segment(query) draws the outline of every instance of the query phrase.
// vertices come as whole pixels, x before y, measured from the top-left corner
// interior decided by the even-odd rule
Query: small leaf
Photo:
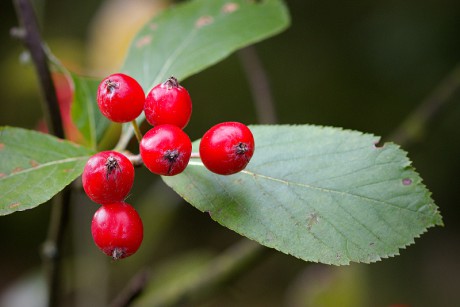
[[[49,200],[82,173],[85,163],[92,152],[88,149],[43,133],[18,128],[0,127],[0,215],[4,215],[33,208]]]
[[[232,176],[221,176],[213,174],[205,169],[201,162],[191,161],[184,173],[173,177],[163,177],[163,180],[195,207],[204,212],[223,225],[257,242],[308,261],[339,265],[355,262],[370,263],[399,253],[399,249],[410,244],[429,227],[442,224],[442,218],[421,179],[411,166],[405,152],[391,142],[377,148],[378,138],[372,135],[333,128],[304,125],[300,126],[251,126],[256,145],[255,153],[246,170]],[[194,142],[195,151],[200,140]]]
[[[105,133],[110,124],[110,121],[104,117],[98,108],[96,100],[97,90],[100,80],[98,80],[72,74],[73,81],[75,86],[75,91],[74,100],[72,104],[72,117],[75,124],[91,148],[95,150]]]

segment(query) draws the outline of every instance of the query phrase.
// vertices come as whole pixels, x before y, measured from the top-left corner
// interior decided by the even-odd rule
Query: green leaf
[[[82,173],[85,163],[92,152],[88,149],[43,133],[18,128],[0,127],[0,215],[4,215],[33,208],[49,200]]]
[[[97,89],[100,82],[100,80],[79,76],[72,74],[72,78],[74,83],[75,89],[74,100],[72,104],[72,117],[75,124],[91,148],[96,150],[97,146],[103,137],[111,122],[99,111],[96,100]]]
[[[212,219],[233,230],[264,245],[305,260],[329,264],[342,265],[351,262],[374,262],[386,257],[397,255],[400,249],[410,244],[429,227],[442,224],[442,219],[421,178],[414,170],[404,152],[396,145],[388,143],[381,147],[376,146],[379,139],[373,135],[327,127],[286,125],[282,126],[251,126],[256,142],[255,153],[246,170],[234,175],[220,176],[207,171],[199,161],[191,161],[184,173],[173,177],[163,177],[164,181],[196,208],[209,214]],[[200,140],[194,142],[195,151]]]
[[[253,1],[241,0],[195,0],[171,7],[147,23],[134,39],[130,48],[122,70],[135,77],[145,89],[149,89],[172,75],[181,80],[216,63],[238,49],[278,33],[286,28],[289,24],[289,16],[287,10],[282,1],[278,0]]]
[[[227,57],[234,51],[272,36],[284,30],[289,26],[290,18],[286,7],[281,0],[250,1],[246,0],[196,0],[187,2],[169,8],[146,24],[137,34],[130,47],[122,71],[134,77],[142,86],[146,92],[172,75],[176,77],[180,82],[189,76],[199,72]],[[126,134],[119,144],[123,147],[132,136],[134,132],[130,124],[123,125]],[[139,124],[145,118],[143,114],[137,120]]]

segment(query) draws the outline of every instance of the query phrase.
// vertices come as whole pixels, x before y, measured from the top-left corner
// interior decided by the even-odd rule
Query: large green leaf
[[[92,151],[88,149],[43,133],[18,128],[0,127],[0,215],[4,215],[19,211],[33,208],[47,201],[82,173],[85,164]]]
[[[110,124],[110,121],[105,117],[102,114],[98,108],[96,98],[97,88],[100,82],[100,80],[79,76],[72,74],[72,78],[75,86],[75,90],[74,99],[72,105],[72,118],[80,132],[81,132],[86,141],[92,149],[96,149],[101,140]]]
[[[249,1],[244,0],[195,0],[171,7],[147,23],[134,39],[130,48],[122,70],[136,78],[144,88],[148,89],[161,82],[171,75],[181,80],[214,64],[236,50],[280,32],[289,25],[289,16],[283,2],[279,0]]]
[[[135,77],[143,87],[146,92],[155,85],[164,81],[172,75],[181,81],[187,77],[199,72],[223,59],[236,50],[274,35],[288,27],[290,20],[287,9],[281,0],[250,1],[246,0],[193,0],[169,8],[146,24],[134,38],[121,71]],[[132,126],[125,124],[124,129],[127,133],[121,143],[122,146],[133,134]],[[142,114],[138,119],[139,123],[145,119]]]
[[[347,264],[351,261],[370,263],[399,253],[399,249],[410,244],[429,227],[442,224],[442,218],[421,179],[411,166],[405,152],[391,142],[377,148],[378,138],[372,135],[339,129],[313,126],[287,126],[251,126],[256,142],[255,154],[246,170],[234,175],[220,176],[207,171],[199,161],[192,161],[183,174],[172,177],[163,177],[163,180],[195,207],[204,212],[223,225],[255,241],[305,260],[339,265]],[[195,151],[200,141],[196,141],[194,145]]]

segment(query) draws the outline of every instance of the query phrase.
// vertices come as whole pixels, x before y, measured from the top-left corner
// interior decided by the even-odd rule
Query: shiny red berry
[[[102,206],[96,211],[92,219],[91,230],[93,238],[95,243],[106,255],[110,256],[115,260],[121,259],[129,256],[135,253],[139,248],[143,239],[143,226],[141,218],[135,209],[130,205],[124,202],[117,202]]]
[[[244,169],[249,162],[253,154],[255,146],[254,142],[254,138],[250,130],[246,125],[236,122],[224,122],[214,126],[206,132],[200,142],[199,150],[201,159],[206,168],[215,173],[223,175],[228,175],[236,173]]]
[[[145,94],[142,88],[136,80],[126,74],[117,73],[106,77],[99,85],[97,92],[97,103],[102,114],[109,119],[114,122],[122,123],[129,122],[137,118],[142,112],[145,100]]]
[[[113,151],[103,151],[92,156],[87,162],[83,171],[82,178],[83,188],[90,199],[99,204],[103,204],[122,201],[126,198],[133,184],[134,178],[134,168],[130,160],[121,153]]]
[[[182,129],[187,125],[190,119],[192,111],[192,102],[189,94],[187,90],[179,84],[176,78],[170,77],[167,81],[154,87],[147,95],[144,107],[144,111],[147,121],[153,126],[165,124],[171,124],[177,126]]]
[[[189,162],[192,148],[191,141],[187,134],[182,130],[176,126],[170,124],[157,126],[149,130],[143,137],[140,143],[140,153],[145,166],[153,173],[161,175],[172,176],[181,173],[186,167]]]

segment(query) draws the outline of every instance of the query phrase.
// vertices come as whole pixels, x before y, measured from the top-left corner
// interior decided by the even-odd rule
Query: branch
[[[408,145],[416,141],[433,121],[452,99],[451,99],[460,87],[460,63],[451,72],[448,76],[441,81],[441,82],[427,98],[421,102],[419,106],[409,114],[409,115],[402,123],[388,138],[389,140],[399,144]]]
[[[64,138],[64,131],[55,89],[50,70],[47,56],[43,46],[43,42],[39,32],[37,20],[31,3],[27,0],[14,0],[16,12],[21,25],[20,29],[12,29],[11,35],[20,38],[30,53],[36,72],[41,90],[44,97],[42,105],[43,112],[50,132],[60,138]],[[59,306],[60,286],[61,250],[63,241],[63,237],[68,218],[68,206],[71,196],[71,189],[68,185],[58,197],[54,198],[47,238],[42,249],[43,262],[48,281],[48,306]]]
[[[17,15],[22,27],[21,29],[12,29],[11,34],[21,39],[25,46],[29,51],[35,67],[40,87],[45,98],[42,106],[44,115],[48,125],[49,130],[54,135],[60,138],[64,138],[64,132],[58,102],[54,85],[49,68],[47,56],[43,47],[43,43],[38,28],[36,17],[32,6],[28,0],[14,0]]]
[[[145,287],[147,283],[149,275],[146,270],[142,270],[132,278],[126,287],[120,293],[110,305],[110,307],[124,307],[128,306],[141,294]]]
[[[199,274],[188,275],[179,280],[164,283],[160,289],[146,293],[139,302],[141,305],[156,306],[195,306],[197,301],[217,290],[224,284],[229,282],[233,279],[246,272],[248,268],[253,267],[256,262],[261,260],[265,255],[269,255],[268,250],[255,242],[246,239],[242,239],[200,269]],[[153,285],[159,282],[156,280],[152,280]],[[137,295],[137,289],[132,294]],[[111,306],[126,306],[128,305],[114,305]],[[149,287],[149,285],[144,286]]]
[[[250,46],[243,49],[239,50],[238,54],[249,83],[255,106],[259,124],[273,124],[277,122],[277,119],[274,101],[271,92],[267,75],[254,46]]]

